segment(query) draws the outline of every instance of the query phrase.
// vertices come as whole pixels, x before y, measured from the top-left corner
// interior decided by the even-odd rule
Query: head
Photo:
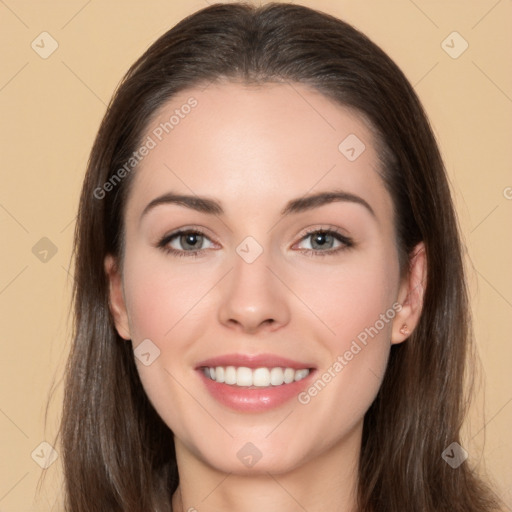
[[[463,373],[469,333],[468,309],[458,231],[445,170],[425,113],[411,85],[387,55],[352,26],[329,16],[297,5],[271,4],[258,8],[240,4],[211,6],[189,17],[158,39],[129,70],[110,104],[93,147],[81,198],[76,234],[75,341],[70,359],[63,426],[68,493],[78,503],[78,487],[96,486],[96,496],[124,508],[162,506],[178,484],[176,449],[225,472],[285,472],[317,457],[359,430],[358,497],[361,510],[406,508],[436,510],[429,488],[445,480],[452,489],[469,481],[465,468],[455,474],[439,456],[458,436],[462,419]],[[196,364],[210,357],[233,352],[270,352],[307,362],[320,378],[331,367],[331,381],[323,389],[304,393],[287,409],[294,416],[268,436],[284,411],[239,414],[215,404],[207,415],[191,396],[202,398]],[[327,241],[343,249],[328,256],[305,256],[312,230],[335,231]],[[179,258],[173,250],[183,251],[184,237],[171,237],[183,226],[201,232],[202,255]],[[202,213],[161,197],[169,193],[216,200]],[[257,446],[264,456],[255,468],[243,467],[235,454],[248,441]],[[341,202],[325,195],[319,208],[299,209],[297,199],[343,191]],[[159,356],[147,367],[133,352],[146,340]],[[355,355],[337,372],[335,362],[348,351]],[[250,263],[240,255],[242,241],[254,257]],[[326,239],[316,237],[318,252]]]

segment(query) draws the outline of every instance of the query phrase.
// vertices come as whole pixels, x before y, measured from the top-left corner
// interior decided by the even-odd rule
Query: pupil
[[[326,237],[327,237],[331,236],[328,233],[320,232],[313,237],[314,243],[313,245],[319,245],[317,246],[323,247],[328,244],[327,243]]]
[[[197,242],[197,236],[199,235],[192,233],[188,233],[190,234],[184,235],[185,243],[185,245],[189,245],[192,246],[193,249]]]

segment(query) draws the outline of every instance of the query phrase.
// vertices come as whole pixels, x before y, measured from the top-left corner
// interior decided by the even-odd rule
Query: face
[[[123,267],[117,270],[111,257],[105,263],[111,284],[111,306],[119,334],[134,345],[136,363],[144,389],[159,415],[174,433],[178,449],[196,461],[226,472],[284,472],[359,440],[363,417],[378,392],[392,345],[407,338],[399,329],[407,322],[410,331],[415,325],[417,310],[407,297],[410,282],[400,278],[391,200],[382,180],[372,132],[358,114],[299,84],[267,84],[256,88],[230,82],[184,91],[161,109],[145,135],[146,153],[134,174],[125,211],[125,249]],[[215,368],[207,378],[205,368]]]

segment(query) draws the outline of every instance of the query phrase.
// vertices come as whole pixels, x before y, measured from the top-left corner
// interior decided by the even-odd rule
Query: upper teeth
[[[253,369],[246,367],[239,367],[229,366],[225,367],[219,366],[217,367],[205,367],[203,370],[206,376],[217,382],[222,383],[239,386],[249,387],[250,386],[267,387],[271,385],[276,386],[289,383],[303,379],[310,373],[310,369],[302,369],[296,370],[292,368],[283,368],[279,367],[269,368],[262,367],[262,368]]]

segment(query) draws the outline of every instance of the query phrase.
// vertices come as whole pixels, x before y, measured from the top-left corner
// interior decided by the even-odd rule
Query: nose
[[[248,333],[255,333],[263,330],[274,331],[287,324],[290,318],[289,299],[289,290],[278,277],[279,273],[272,267],[272,262],[265,251],[254,261],[250,264],[237,254],[234,257],[234,267],[223,282],[220,292],[221,296],[218,314],[219,321],[227,327]]]

